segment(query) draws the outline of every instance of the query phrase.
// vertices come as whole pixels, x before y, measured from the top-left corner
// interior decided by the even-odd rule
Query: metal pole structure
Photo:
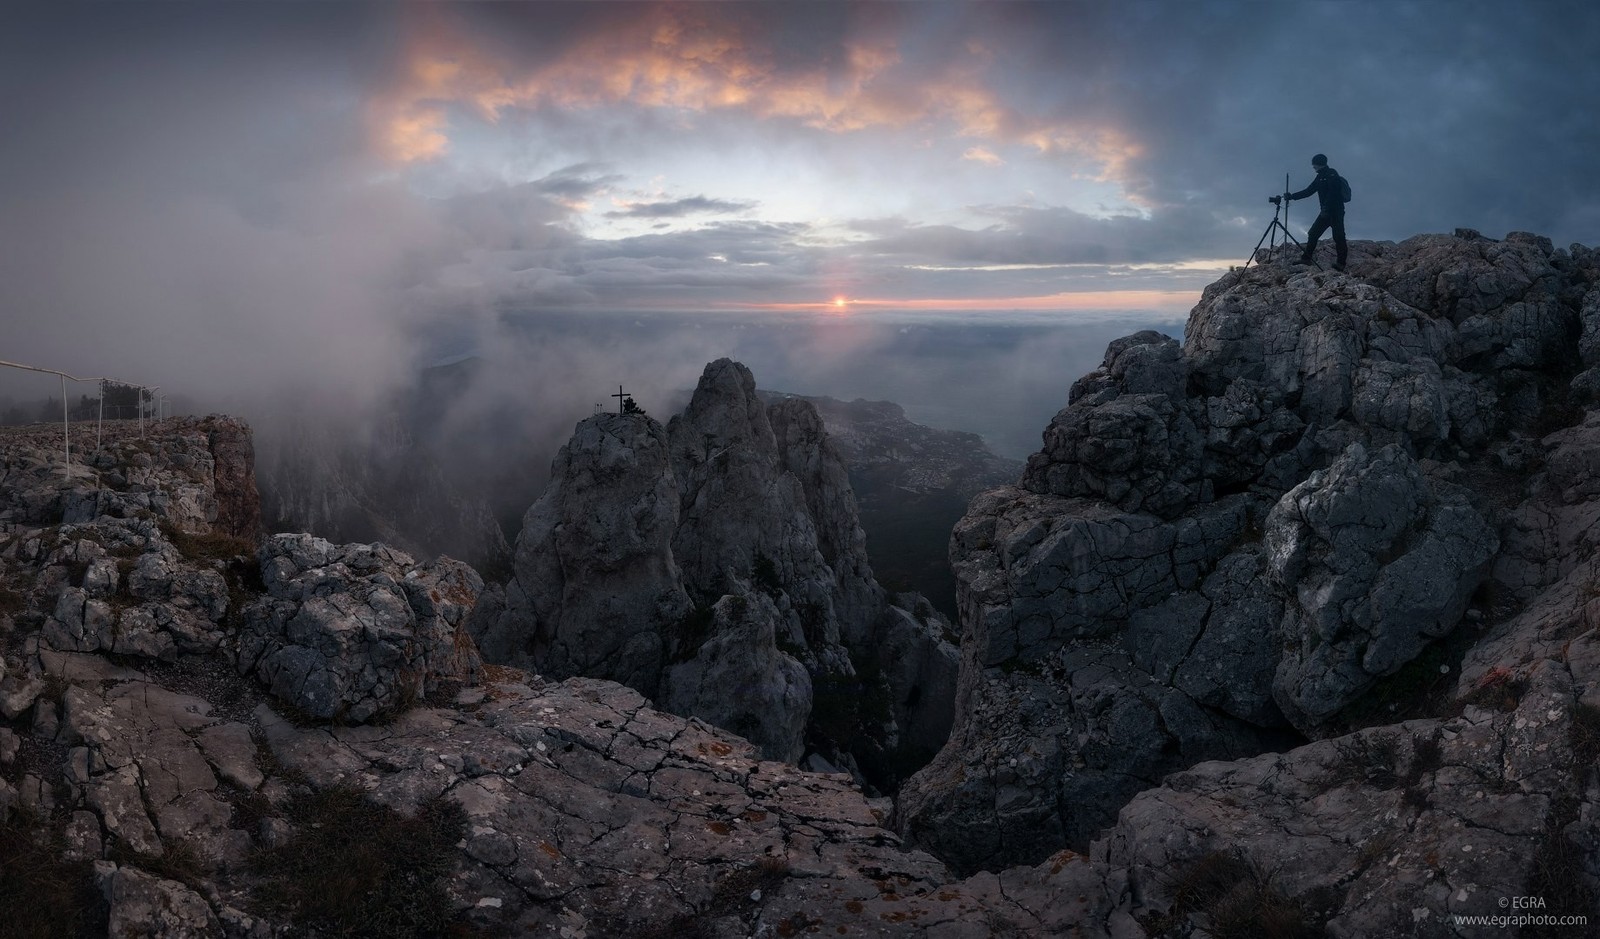
[[[1284,226],[1286,237],[1284,247],[1286,248],[1288,243],[1287,237],[1290,233],[1289,224],[1289,212],[1291,200],[1287,198],[1290,192],[1290,176],[1286,171],[1285,178],[1283,206],[1284,210]]]
[[[104,395],[104,384],[110,382],[154,391],[159,390],[160,386],[147,387],[105,377],[93,378],[85,378],[74,376],[59,370],[43,368],[0,360],[0,367],[7,367],[59,376],[63,401],[63,424],[64,474],[70,478],[70,421],[69,402],[66,385],[67,381],[78,382],[101,382],[100,412],[97,421],[97,447],[100,443],[103,419]],[[142,395],[140,395],[139,417],[141,438],[144,436]]]
[[[66,376],[62,375],[60,381],[63,398],[63,430],[64,452],[64,475],[70,477],[71,473],[70,466],[70,440],[68,406],[67,399]]]

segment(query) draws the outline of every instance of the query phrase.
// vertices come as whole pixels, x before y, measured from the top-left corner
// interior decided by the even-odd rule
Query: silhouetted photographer
[[[1315,194],[1319,197],[1320,213],[1308,232],[1308,241],[1303,250],[1301,263],[1312,264],[1317,241],[1331,227],[1336,250],[1335,270],[1344,271],[1347,259],[1347,244],[1344,224],[1345,204],[1351,199],[1349,183],[1329,166],[1325,155],[1317,154],[1311,159],[1316,176],[1308,187],[1298,192],[1269,197],[1269,201],[1277,205],[1281,199],[1298,200]]]

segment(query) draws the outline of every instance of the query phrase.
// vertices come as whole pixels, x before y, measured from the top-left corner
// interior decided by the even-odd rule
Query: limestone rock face
[[[0,537],[7,541],[0,553],[0,578],[11,564],[33,572],[15,587],[45,647],[60,651],[108,653],[171,663],[188,656],[232,653],[236,589],[259,532],[259,504],[254,488],[250,428],[237,419],[214,416],[145,422],[107,422],[96,449],[94,429],[74,426],[71,475],[62,472],[59,428],[7,428],[0,435]]]
[[[1288,650],[1279,664],[1274,684],[1277,702],[1299,727],[1310,730],[1351,702],[1381,676],[1394,673],[1431,641],[1453,630],[1499,545],[1495,532],[1469,502],[1465,493],[1447,484],[1429,485],[1410,456],[1393,444],[1371,455],[1357,443],[1325,470],[1316,472],[1280,500],[1266,519],[1265,534],[1269,571],[1290,598],[1281,631]]]
[[[964,657],[957,721],[949,742],[928,766],[903,785],[896,805],[900,828],[909,840],[942,857],[957,872],[1002,868],[1018,856],[1048,856],[1064,844],[1085,846],[1123,804],[1176,768],[1209,759],[1227,759],[1260,752],[1274,739],[1259,729],[1204,708],[1182,690],[1156,682],[1120,648],[1084,643],[1010,672],[980,670]]]
[[[1581,320],[1581,330],[1578,349],[1585,370],[1575,377],[1571,384],[1572,395],[1578,402],[1591,406],[1600,402],[1600,285],[1590,289],[1584,298],[1580,312]]]
[[[860,525],[855,498],[843,460],[824,428],[822,419],[812,402],[786,398],[769,404],[769,414],[777,449],[779,465],[800,483],[806,514],[812,521],[817,553],[834,577],[830,598],[846,644],[859,646],[871,640],[869,626],[884,604],[868,560],[865,535]]]
[[[896,815],[900,830],[962,871],[1037,860],[1062,845],[1083,849],[1137,791],[1200,760],[1238,758],[1338,732],[1365,696],[1457,630],[1486,574],[1525,597],[1569,573],[1598,523],[1590,436],[1566,430],[1539,445],[1524,434],[1565,416],[1567,377],[1579,370],[1600,266],[1582,245],[1562,253],[1537,236],[1514,234],[1499,242],[1466,231],[1393,243],[1355,242],[1349,274],[1271,263],[1228,274],[1206,289],[1186,324],[1184,344],[1149,331],[1112,342],[1100,367],[1077,381],[1018,485],[976,496],[950,540],[963,632],[956,721],[947,748],[903,788]],[[1516,507],[1523,479],[1541,465],[1543,496]]]
[[[1174,515],[1200,497],[1202,440],[1197,425],[1182,399],[1187,373],[1175,340],[1149,331],[1112,343],[1101,369],[1075,384],[1072,403],[1052,420],[1044,435],[1044,448],[1029,461],[1021,485],[1032,491],[1063,496],[1093,496],[1130,511],[1143,511],[1164,516]]]
[[[804,666],[776,646],[779,612],[769,597],[757,592],[723,596],[713,608],[708,638],[688,660],[668,666],[664,684],[667,690],[661,705],[670,712],[701,719],[716,726],[729,728],[759,745],[764,758],[797,763],[804,751],[804,729],[812,704],[811,679]]]
[[[978,496],[952,537],[952,558],[962,590],[963,646],[971,645],[985,668],[1011,661],[1030,662],[1054,653],[1069,641],[1107,638],[1135,611],[1170,596],[1175,590],[1192,588],[1261,511],[1259,501],[1243,495],[1214,503],[1188,517],[1170,523],[1149,515],[1124,512],[1098,501],[1036,494],[1017,488],[1000,488]]]
[[[101,862],[95,867],[98,884],[110,908],[108,934],[113,936],[158,935],[175,939],[202,939],[220,934],[222,927],[204,898],[179,882],[155,877],[131,867],[121,868],[108,862]]]
[[[248,425],[236,420],[214,419],[208,431],[208,443],[213,459],[213,475],[217,514],[214,524],[216,530],[238,537],[255,538],[261,533],[261,505],[254,472],[255,462],[253,436]]]
[[[678,626],[693,611],[671,548],[679,517],[679,488],[670,463],[667,437],[660,425],[645,416],[606,414],[583,421],[555,460],[550,488],[527,512],[515,556],[515,576],[506,586],[503,604],[492,600],[474,627],[480,648],[490,661],[537,668],[554,677],[587,675],[625,682],[652,696],[658,692],[659,676]]]
[[[506,670],[471,711],[442,708],[409,711],[378,735],[365,728],[294,727],[266,707],[255,714],[273,756],[320,787],[351,777],[370,781],[370,799],[404,812],[441,793],[466,811],[469,828],[449,883],[451,897],[475,926],[516,935],[710,935],[721,939],[768,934],[870,934],[890,937],[1028,935],[1139,936],[1122,872],[1065,851],[1041,865],[961,879],[925,852],[905,849],[846,775],[810,773],[762,757],[748,742],[702,722],[653,711],[634,690],[588,678],[552,683]]]
[[[840,641],[839,622],[832,605],[838,577],[821,554],[816,522],[809,511],[801,480],[784,465],[766,408],[756,393],[754,376],[742,365],[723,358],[708,365],[686,410],[669,423],[674,468],[682,488],[681,522],[673,540],[673,553],[681,565],[687,590],[703,602],[730,592],[737,578],[758,581],[769,589],[780,584],[794,606],[805,609],[809,621],[805,645],[828,659]],[[830,660],[827,668],[848,669],[847,663]]]
[[[873,577],[844,463],[828,439],[814,405],[796,398],[764,402],[747,367],[724,358],[707,366],[685,411],[664,427],[643,415],[601,415],[582,422],[554,465],[552,486],[529,511],[518,543],[514,574],[502,590],[490,589],[471,626],[488,660],[528,666],[554,677],[582,675],[624,682],[680,714],[698,716],[750,737],[770,757],[796,760],[809,748],[847,764],[856,760],[869,776],[892,785],[895,765],[913,751],[931,755],[949,728],[956,653],[939,614],[896,607]]]
[[[381,545],[334,545],[309,535],[276,535],[266,541],[259,556],[267,595],[246,609],[238,656],[239,671],[256,674],[272,693],[310,717],[361,722],[419,701],[444,681],[471,680],[481,662],[464,626],[483,584],[474,570],[446,557],[420,565],[406,555]]]

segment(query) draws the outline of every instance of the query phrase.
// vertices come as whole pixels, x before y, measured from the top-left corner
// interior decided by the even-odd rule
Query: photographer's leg
[[[1333,237],[1336,249],[1336,258],[1335,269],[1341,271],[1345,269],[1347,258],[1347,245],[1343,212],[1334,217],[1331,224]]]
[[[1314,252],[1319,239],[1329,228],[1330,222],[1326,214],[1319,214],[1313,225],[1308,231],[1307,240],[1301,259],[1303,263],[1312,263]]]

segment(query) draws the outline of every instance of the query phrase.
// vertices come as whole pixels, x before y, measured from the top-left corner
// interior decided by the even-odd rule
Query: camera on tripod
[[[1283,194],[1268,197],[1269,202],[1275,206],[1274,216],[1243,267],[1248,268],[1251,263],[1262,259],[1262,244],[1267,245],[1266,257],[1271,257],[1279,248],[1279,236],[1282,236],[1282,248],[1287,248],[1291,243],[1297,246],[1301,246],[1300,242],[1290,231],[1287,224],[1290,199],[1289,178],[1286,173],[1284,181],[1285,188]]]

